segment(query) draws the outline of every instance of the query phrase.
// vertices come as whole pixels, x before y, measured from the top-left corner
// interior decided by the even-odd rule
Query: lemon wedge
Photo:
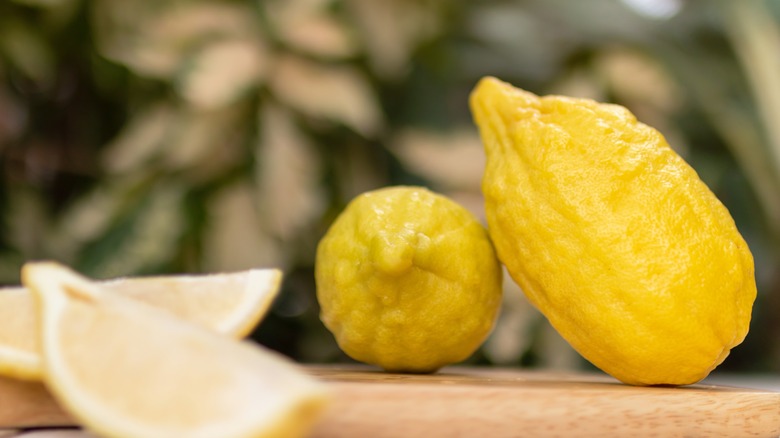
[[[244,337],[253,329],[269,310],[280,289],[282,274],[278,269],[255,269],[240,272],[198,275],[187,275],[123,278],[100,282],[100,287],[109,292],[114,292],[165,310],[179,317],[235,338]],[[23,287],[0,288],[0,375],[27,380],[41,380],[41,366],[38,351],[38,341],[37,326],[33,300],[28,290]]]
[[[45,384],[62,406],[88,429],[105,437],[186,437],[190,438],[273,437],[300,436],[308,432],[327,400],[326,388],[283,357],[250,342],[234,340],[175,317],[170,313],[108,291],[103,287],[60,265],[44,262],[26,264],[22,271],[23,282],[36,298]]]

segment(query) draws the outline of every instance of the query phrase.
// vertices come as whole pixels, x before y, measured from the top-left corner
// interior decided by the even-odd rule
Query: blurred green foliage
[[[391,184],[423,184],[448,195],[482,216],[479,183],[484,159],[467,107],[467,94],[480,76],[493,75],[540,94],[564,93],[624,104],[643,121],[661,130],[731,211],[755,255],[759,293],[750,335],[723,365],[723,370],[780,371],[780,294],[777,274],[780,224],[780,2],[771,0],[722,1],[644,0],[486,0],[475,2],[432,0],[197,0],[19,0],[0,3],[0,221],[0,283],[15,284],[24,260],[54,257],[93,277],[229,270],[276,265],[286,270],[285,288],[271,315],[253,335],[259,341],[305,362],[346,360],[318,320],[312,269],[317,241],[348,200],[364,191]],[[568,368],[586,366],[524,299],[517,287],[508,280],[504,310],[494,334],[472,362]]]

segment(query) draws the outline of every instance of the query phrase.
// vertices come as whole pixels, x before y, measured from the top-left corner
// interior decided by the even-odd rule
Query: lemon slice
[[[57,400],[84,426],[102,436],[113,437],[185,437],[189,438],[287,436],[298,436],[307,433],[327,399],[325,387],[279,355],[250,342],[234,340],[174,317],[169,313],[118,294],[110,293],[99,285],[60,265],[41,262],[27,264],[22,271],[23,282],[37,298],[45,383]]]
[[[278,269],[257,269],[232,273],[125,278],[100,282],[102,288],[163,309],[181,318],[233,337],[240,338],[248,334],[266,314],[279,291],[282,275]],[[38,351],[37,325],[32,297],[25,287],[0,288],[0,374],[24,380],[41,380],[41,366]]]

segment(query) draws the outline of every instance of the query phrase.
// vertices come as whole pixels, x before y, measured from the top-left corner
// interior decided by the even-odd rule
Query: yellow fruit
[[[245,337],[266,314],[279,290],[282,274],[278,269],[256,269],[241,272],[217,274],[124,278],[101,282],[101,287],[112,293],[117,293],[165,310],[181,318],[235,338]],[[38,353],[38,339],[37,322],[32,297],[27,289],[22,287],[0,289],[0,375],[29,380],[39,380],[41,376],[41,365]]]
[[[709,374],[747,334],[756,290],[752,255],[725,207],[656,130],[641,123],[624,107],[559,96],[539,97],[493,78],[483,78],[473,92],[470,103],[488,157],[483,183],[489,231],[500,258],[530,300],[570,344],[590,362],[624,382],[639,385],[695,383]]]
[[[44,262],[25,265],[22,274],[23,282],[34,294],[37,304],[45,384],[60,404],[84,426],[104,437],[186,437],[190,438],[269,437],[300,436],[308,432],[326,399],[325,387],[302,372],[291,362],[255,344],[235,340],[175,317],[169,313],[114,293],[59,265]]]
[[[356,360],[379,366],[389,371],[431,373],[445,365],[465,360],[479,347],[493,327],[501,302],[501,268],[484,227],[464,208],[447,198],[418,187],[392,187],[366,193],[354,199],[335,221],[318,246],[315,274],[322,321],[334,335],[342,350]]]

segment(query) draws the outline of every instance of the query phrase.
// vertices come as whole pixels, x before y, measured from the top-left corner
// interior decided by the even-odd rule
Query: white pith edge
[[[227,318],[215,329],[219,332],[228,334],[235,338],[241,338],[247,335],[264,316],[270,308],[280,289],[282,276],[282,272],[277,269],[254,269],[245,272],[246,277],[242,293],[246,296],[260,296],[253,306],[246,305],[237,307],[235,312]],[[253,300],[242,299],[243,303],[253,303]]]
[[[41,380],[41,361],[38,355],[33,353],[27,352],[16,348],[4,346],[0,346],[0,375],[9,376],[17,379],[26,380]]]

